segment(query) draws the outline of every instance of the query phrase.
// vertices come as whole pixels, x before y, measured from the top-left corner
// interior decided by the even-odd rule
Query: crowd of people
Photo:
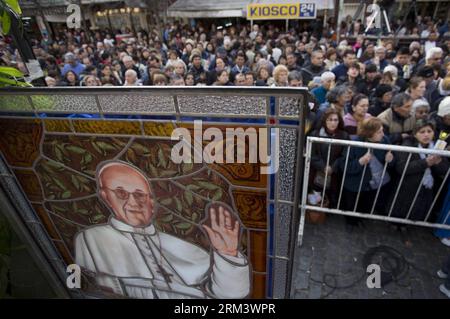
[[[161,33],[140,31],[126,41],[116,41],[113,32],[107,30],[89,35],[79,30],[66,30],[53,41],[47,38],[35,43],[34,52],[46,74],[46,86],[185,86],[225,86],[308,87],[311,95],[310,116],[313,136],[410,146],[425,149],[434,149],[438,139],[450,143],[450,36],[448,23],[435,24],[430,18],[423,18],[409,29],[401,28],[401,34],[411,36],[409,45],[403,46],[392,40],[372,40],[362,34],[364,27],[359,21],[343,27],[348,36],[354,36],[355,41],[336,41],[336,33],[330,28],[294,29],[284,32],[273,25],[247,24],[225,28],[206,27],[201,24],[194,27],[177,23],[167,24]],[[330,207],[336,207],[340,186],[346,170],[342,209],[369,213],[373,211],[386,214],[393,203],[392,216],[417,220],[424,220],[449,167],[448,158],[433,155],[415,154],[358,148],[352,148],[346,164],[345,147],[333,145],[328,159],[328,146],[314,145],[311,164],[313,169],[310,185],[312,189],[326,187]],[[405,177],[396,202],[392,203],[392,195],[406,166]],[[10,51],[1,58],[13,61],[15,53],[3,41],[0,45]],[[443,244],[450,246],[450,232],[439,232]],[[445,215],[431,215],[428,221],[445,222]],[[437,212],[448,199],[441,198],[435,206]],[[355,225],[357,220],[348,217],[348,225]],[[417,199],[413,201],[416,190],[420,190]],[[441,194],[447,194],[448,182]],[[325,186],[324,174],[330,176]],[[378,201],[373,203],[379,187]]]

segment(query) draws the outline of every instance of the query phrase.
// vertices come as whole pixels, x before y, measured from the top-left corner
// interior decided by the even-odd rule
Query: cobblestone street
[[[442,244],[432,233],[432,229],[421,227],[409,227],[406,234],[399,231],[389,224],[384,222],[364,220],[362,227],[355,227],[352,232],[347,229],[344,216],[328,215],[325,223],[320,225],[306,224],[302,247],[298,248],[295,259],[293,279],[295,287],[294,298],[305,298],[314,299],[318,298],[357,299],[392,299],[396,298],[405,299],[415,298],[438,299],[445,298],[438,288],[443,281],[437,277],[436,273],[445,259],[450,253],[450,249]],[[363,266],[362,260],[365,253],[371,248],[380,245],[388,246],[397,250],[404,256],[408,265],[404,274],[396,282],[391,282],[379,289],[367,289],[366,281],[369,274]],[[336,289],[332,287],[343,287]]]

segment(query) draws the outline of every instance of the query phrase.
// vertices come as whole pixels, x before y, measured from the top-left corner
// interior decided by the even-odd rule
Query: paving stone
[[[294,279],[296,291],[295,298],[319,298],[328,294],[327,298],[346,299],[350,298],[399,299],[420,298],[443,298],[443,295],[439,292],[438,287],[441,282],[434,274],[440,268],[443,261],[449,253],[448,248],[441,244],[433,235],[431,230],[418,227],[410,227],[406,237],[386,222],[372,221],[364,221],[364,227],[357,227],[351,234],[346,231],[345,219],[341,216],[332,215],[321,225],[306,225],[305,229],[303,245],[297,252]],[[313,282],[311,278],[319,281],[323,279],[324,274],[335,274],[339,286],[347,286],[363,275],[362,258],[368,249],[378,245],[385,245],[398,250],[406,259],[410,263],[414,265],[398,283],[393,282],[381,289],[367,289],[365,277],[353,286],[345,289],[335,289]],[[405,238],[412,242],[412,246],[405,245]],[[311,269],[311,274],[306,273],[306,269]]]
[[[296,274],[295,285],[295,289],[299,290],[304,289],[308,289],[309,287],[310,279],[309,281],[310,274],[309,274],[305,272],[297,272]]]

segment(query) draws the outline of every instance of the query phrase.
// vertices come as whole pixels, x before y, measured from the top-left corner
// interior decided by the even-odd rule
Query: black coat
[[[329,145],[321,143],[313,143],[312,147],[311,162],[311,166],[314,170],[323,172],[325,168],[327,163],[328,151]],[[338,159],[344,157],[343,152],[346,146],[339,145],[335,145],[331,147],[330,156],[330,160],[329,164],[332,168],[334,172],[338,171],[337,162]],[[347,140],[349,139],[347,132],[338,130],[334,136],[330,136],[326,138],[329,138]],[[319,134],[320,130],[316,130],[311,133],[311,136],[320,137]]]
[[[374,104],[369,107],[368,113],[375,117],[376,117],[387,109],[390,108],[390,103],[383,103],[380,98],[375,98],[375,100]]]
[[[419,185],[428,166],[425,159],[421,159],[419,154],[413,153],[408,166],[395,204],[392,213],[392,217],[398,217],[405,218],[407,215],[416,193],[419,188],[421,189],[414,205],[413,209],[409,218],[415,220],[424,220],[432,202],[436,191],[439,187],[445,174],[449,168],[448,158],[442,157],[442,161],[438,164],[430,167],[432,175],[434,179],[434,185],[432,190],[427,190]],[[406,165],[409,153],[405,152],[396,152],[395,156],[397,159],[395,168],[400,177]],[[418,147],[418,141],[414,139],[406,139],[402,145],[407,146]]]
[[[347,74],[346,76],[338,78],[336,85],[347,85],[354,86],[358,94],[359,93],[364,94],[368,96],[369,94],[369,92],[365,83],[362,78],[358,76],[356,79],[354,84],[350,84]]]
[[[450,126],[445,124],[443,121],[442,117],[438,116],[437,113],[438,112],[434,112],[430,114],[430,118],[435,124],[435,139],[438,139],[441,132],[445,132],[449,134],[446,140],[447,144],[447,148],[448,150],[450,146]]]

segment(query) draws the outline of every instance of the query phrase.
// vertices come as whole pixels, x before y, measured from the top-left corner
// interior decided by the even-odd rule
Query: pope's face
[[[149,185],[145,178],[135,170],[129,166],[117,164],[104,169],[101,176],[102,186],[100,192],[102,197],[112,210],[116,219],[134,227],[145,227],[149,225],[151,221],[153,213],[153,198],[151,197]]]

